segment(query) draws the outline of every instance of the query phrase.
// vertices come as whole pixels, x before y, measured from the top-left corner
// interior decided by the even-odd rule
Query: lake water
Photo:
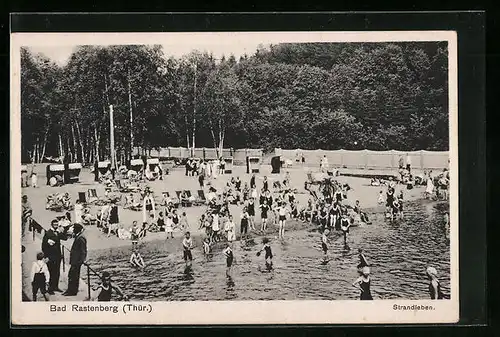
[[[193,251],[193,267],[190,273],[185,272],[181,248],[181,238],[156,242],[148,242],[141,247],[141,253],[147,265],[143,271],[129,267],[130,247],[117,248],[91,252],[89,258],[90,265],[100,272],[106,270],[111,273],[114,282],[120,286],[131,300],[185,301],[200,300],[341,300],[359,299],[359,291],[350,285],[357,278],[358,248],[362,248],[371,266],[371,291],[374,299],[428,299],[428,281],[425,274],[427,266],[432,265],[437,269],[443,292],[449,294],[450,260],[450,248],[443,229],[443,214],[448,211],[448,204],[422,201],[405,204],[405,219],[396,221],[385,220],[383,213],[371,214],[372,225],[351,228],[349,248],[344,246],[342,237],[337,233],[332,233],[329,250],[331,260],[326,264],[322,263],[323,255],[319,233],[310,229],[288,232],[283,243],[271,236],[274,270],[270,272],[265,271],[263,254],[257,258],[256,253],[261,247],[261,238],[255,238],[255,245],[250,244],[242,246],[240,242],[235,242],[233,248],[236,261],[232,271],[233,277],[229,281],[225,274],[225,259],[221,252],[223,245],[214,248],[214,256],[209,262],[204,259],[200,243]]]

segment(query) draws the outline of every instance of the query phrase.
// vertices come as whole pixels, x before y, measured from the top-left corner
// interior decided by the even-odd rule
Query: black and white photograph
[[[11,136],[14,144],[12,209],[20,214],[12,221],[13,273],[13,300],[18,311],[41,313],[36,315],[18,314],[19,322],[60,322],[138,323],[277,323],[285,317],[298,323],[381,322],[449,322],[458,321],[458,237],[456,37],[452,32],[278,33],[233,33],[83,34],[13,34],[13,101]]]

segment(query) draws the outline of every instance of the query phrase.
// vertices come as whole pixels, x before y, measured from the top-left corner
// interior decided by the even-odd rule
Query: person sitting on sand
[[[360,220],[365,223],[369,224],[370,222],[366,213],[362,211],[360,205],[360,201],[358,200],[356,200],[354,208],[354,212],[360,216]]]
[[[380,186],[380,181],[376,178],[372,178],[370,184],[372,186]]]
[[[123,224],[121,224],[118,230],[118,238],[123,240],[127,240],[131,238],[131,233],[127,230],[124,228]]]
[[[129,262],[132,266],[136,267],[141,268],[141,269],[145,267],[145,264],[143,259],[141,255],[138,250],[137,246],[136,245],[133,249],[133,251],[129,260]]]
[[[110,273],[106,271],[102,273],[101,280],[101,284],[93,291],[99,291],[96,297],[97,301],[107,301],[107,302],[111,301],[112,293],[113,289],[119,295],[121,300],[128,300],[128,298],[123,292],[120,287],[111,283],[111,278]]]
[[[380,205],[384,204],[385,200],[384,195],[383,197],[383,192],[382,189],[379,193],[379,194],[378,198],[377,203]]]

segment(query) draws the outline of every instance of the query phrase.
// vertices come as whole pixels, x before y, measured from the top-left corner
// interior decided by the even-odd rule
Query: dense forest
[[[254,54],[237,59],[231,55],[216,60],[211,54],[194,51],[181,58],[167,58],[168,51],[159,46],[78,46],[63,67],[40,54],[34,54],[27,48],[21,49],[21,117],[23,161],[41,162],[44,157],[68,156],[74,161],[86,163],[107,158],[109,151],[109,105],[113,105],[117,159],[130,158],[132,148],[138,146],[149,149],[167,146],[234,148],[300,148],[307,149],[448,150],[448,60],[446,43],[325,43],[281,44],[258,48]]]

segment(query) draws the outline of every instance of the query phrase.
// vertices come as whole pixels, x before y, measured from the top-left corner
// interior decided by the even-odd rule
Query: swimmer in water
[[[326,228],[323,232],[321,242],[322,240],[322,249],[324,253],[324,261],[327,261],[328,257],[328,234],[331,232],[327,229]]]
[[[183,250],[183,257],[186,264],[186,268],[190,268],[192,264],[192,254],[191,250],[193,247],[193,241],[190,235],[189,231],[185,233],[185,237],[182,242]]]
[[[128,298],[118,286],[111,283],[111,277],[109,273],[109,272],[102,272],[101,283],[96,289],[92,289],[95,291],[99,291],[99,292],[96,297],[97,301],[111,301],[111,297],[113,289],[120,297],[120,299],[127,300],[128,300]]]
[[[138,251],[137,246],[134,246],[132,254],[130,258],[129,263],[133,265],[135,267],[141,268],[141,269],[145,267],[145,264],[143,259],[141,255]]]
[[[358,269],[361,269],[365,267],[368,267],[369,265],[365,256],[363,253],[363,251],[360,247],[358,250],[358,255],[360,263],[357,266]]]
[[[261,252],[264,251],[265,251],[265,261],[267,270],[271,270],[273,265],[272,258],[273,260],[273,256],[271,247],[269,241],[269,239],[265,238],[264,237],[262,241],[263,245],[263,247],[258,253],[257,251],[257,256],[260,256]]]
[[[224,256],[225,254],[226,260],[226,275],[229,279],[231,277],[231,273],[232,267],[233,262],[235,262],[234,256],[232,248],[232,244],[229,242],[228,241],[227,246],[223,251]]]
[[[446,297],[442,292],[440,283],[437,277],[437,270],[433,267],[428,267],[426,271],[426,273],[429,279],[429,292],[431,299],[435,300],[436,299],[446,299]]]
[[[362,274],[352,285],[361,291],[360,296],[360,300],[373,300],[370,289],[370,285],[371,281],[370,276],[370,269],[368,266],[364,266],[362,270]]]

